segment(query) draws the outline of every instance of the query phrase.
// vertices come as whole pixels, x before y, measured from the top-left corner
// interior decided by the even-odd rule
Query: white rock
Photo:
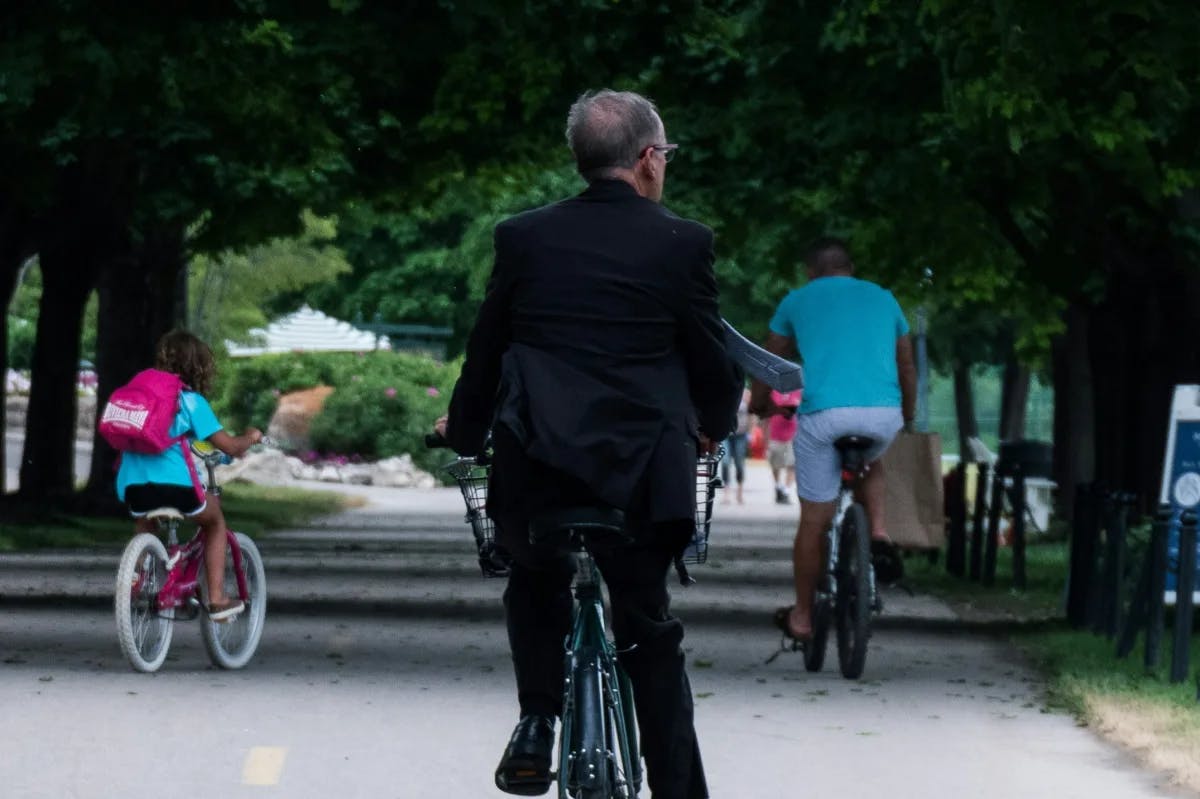
[[[339,468],[342,482],[350,484],[365,485],[372,485],[373,471],[369,465],[363,464],[349,464]]]
[[[266,449],[251,453],[229,465],[217,468],[218,482],[240,481],[267,484],[283,484],[295,480],[302,480],[402,488],[412,487],[423,488],[437,487],[438,483],[434,476],[416,467],[408,454],[392,457],[373,463],[335,465],[331,463],[307,464],[276,449]],[[203,464],[198,461],[198,468],[203,474]]]
[[[410,470],[399,470],[392,467],[382,466],[381,462],[374,465],[371,470],[371,483],[377,486],[398,487],[402,488],[413,485],[413,476]]]
[[[301,463],[295,474],[297,479],[313,481],[319,479],[320,470],[316,465],[306,464]]]
[[[298,465],[302,465],[298,459],[290,457],[278,450],[265,449],[260,451],[251,452],[229,465],[218,467],[216,471],[219,482],[239,481],[262,484],[278,484],[290,482]]]

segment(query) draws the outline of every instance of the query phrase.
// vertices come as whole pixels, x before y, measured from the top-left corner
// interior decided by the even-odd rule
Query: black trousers
[[[690,533],[690,529],[676,524],[643,531],[638,542],[592,553],[607,586],[611,604],[612,626],[621,664],[628,675],[633,689],[648,784],[654,799],[706,799],[708,793],[693,721],[693,701],[681,644],[684,633],[682,623],[670,615],[666,579],[674,557]],[[504,596],[508,631],[522,714],[560,715],[562,707],[564,648],[571,624],[573,562],[570,556],[530,545],[527,536],[513,532],[528,528],[527,521],[516,516],[497,520],[514,561]]]

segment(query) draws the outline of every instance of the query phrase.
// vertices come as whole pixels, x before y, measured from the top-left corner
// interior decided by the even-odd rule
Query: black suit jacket
[[[726,355],[713,268],[712,230],[677,216],[618,180],[596,181],[579,196],[513,217],[496,226],[494,270],[468,343],[465,362],[451,401],[446,435],[455,451],[476,454],[493,422],[507,429],[497,440],[489,505],[491,515],[511,509],[531,514],[545,507],[596,499],[652,521],[691,518],[695,509],[696,432],[720,441],[733,429],[743,377]]]

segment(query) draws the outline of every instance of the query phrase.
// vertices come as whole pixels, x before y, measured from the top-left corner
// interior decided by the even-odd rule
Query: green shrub
[[[354,353],[286,353],[239,359],[228,358],[219,363],[213,407],[221,420],[229,429],[240,430],[250,425],[266,429],[280,394],[325,385],[337,387],[345,383],[353,370],[366,358],[379,356],[394,357],[391,353],[372,353],[368,356]]]
[[[223,361],[218,379],[219,393],[213,405],[224,425],[237,431],[250,424],[266,429],[280,394],[321,385],[333,386],[334,390],[309,428],[314,450],[322,454],[370,460],[408,453],[420,467],[432,471],[446,460],[445,452],[427,452],[423,440],[437,417],[445,412],[460,363],[443,364],[426,357],[401,353],[375,352],[371,353],[304,353],[273,355]]]

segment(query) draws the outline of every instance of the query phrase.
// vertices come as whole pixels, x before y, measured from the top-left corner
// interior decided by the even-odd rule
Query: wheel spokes
[[[152,552],[146,551],[143,555],[134,574],[131,607],[131,625],[133,629],[136,648],[144,655],[153,655],[162,631],[158,628],[163,622],[157,617],[156,596],[161,583],[158,563]]]

